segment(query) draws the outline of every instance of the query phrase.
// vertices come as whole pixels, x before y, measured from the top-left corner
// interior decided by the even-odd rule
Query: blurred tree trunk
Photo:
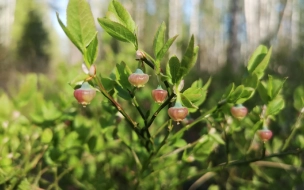
[[[135,0],[135,4],[134,8],[135,12],[135,22],[137,26],[137,36],[140,42],[141,41],[142,41],[144,36],[145,30],[144,31],[145,25],[145,15],[146,9],[145,5],[146,1],[142,0]]]
[[[241,63],[240,54],[240,43],[238,39],[240,20],[240,16],[242,8],[241,1],[239,0],[231,0],[229,6],[229,18],[230,16],[228,27],[228,32],[229,40],[227,48],[227,63],[231,65],[233,72],[237,72],[239,68]]]
[[[169,0],[169,36],[170,38],[178,34],[179,36],[175,42],[175,44],[174,42],[169,50],[169,52],[171,55],[173,54],[178,56],[179,58],[181,55],[181,50],[178,45],[180,41],[182,38],[182,30],[183,20],[182,22],[183,16],[183,8],[182,6],[183,0]]]

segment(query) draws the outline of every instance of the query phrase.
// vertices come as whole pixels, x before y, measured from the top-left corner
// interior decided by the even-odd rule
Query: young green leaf
[[[257,89],[261,98],[265,104],[266,103],[270,100],[269,99],[267,92],[267,84],[264,82],[260,82]]]
[[[225,142],[224,141],[219,134],[213,133],[209,133],[211,134],[208,134],[213,140],[220,144],[223,144],[224,146]]]
[[[112,16],[109,18],[110,17],[106,17],[113,21],[117,20],[130,31],[133,32],[136,30],[136,26],[134,21],[128,11],[124,8],[120,2],[116,0],[112,0],[108,8],[108,12],[112,13]],[[110,19],[113,18],[115,15],[115,19],[114,20]],[[108,16],[108,13],[107,14]]]
[[[257,75],[260,80],[262,78],[264,74],[264,71],[267,67],[272,53],[272,49],[271,47],[268,51],[267,48],[264,46],[259,46],[250,59],[247,67],[249,72],[252,74],[257,74]]]
[[[73,89],[77,88],[78,86],[82,84],[84,80],[88,77],[88,75],[84,73],[82,73],[78,75],[68,83]]]
[[[119,63],[121,64],[116,64],[116,70],[115,72],[116,80],[118,83],[119,84],[125,89],[132,89],[132,87],[129,81],[128,82],[128,78],[132,73],[128,66],[123,62]]]
[[[268,52],[268,48],[266,46],[262,45],[260,45],[254,52],[251,56],[248,63],[247,68],[250,73],[252,73],[252,72],[263,59],[267,53]]]
[[[191,109],[188,109],[188,111],[193,112],[195,112],[198,108],[198,106],[194,105],[185,95],[181,94],[181,99],[182,103],[185,107],[189,108]],[[195,109],[194,110],[190,110],[192,109],[190,108]]]
[[[98,18],[98,21],[102,28],[110,35],[118,40],[125,42],[129,42],[133,44],[137,50],[137,40],[135,35],[129,30],[124,26],[118,23],[105,18]]]
[[[97,57],[98,49],[98,45],[97,32],[94,38],[91,42],[87,48],[86,46],[86,50],[84,54],[84,59],[86,63],[86,65],[92,65],[95,61]]]
[[[270,99],[274,99],[279,93],[283,86],[283,85],[285,82],[287,78],[286,78],[283,80],[275,78],[270,75],[268,76],[269,78],[267,88],[267,93],[270,98]]]
[[[162,22],[162,23],[159,27],[157,33],[155,35],[153,43],[153,48],[155,57],[157,57],[157,55],[164,45],[165,41],[165,34],[166,26],[164,22]]]
[[[234,103],[239,99],[240,99],[244,90],[244,86],[242,85],[239,86],[235,88],[235,89],[231,94],[229,98],[229,102],[233,102]]]
[[[159,60],[161,60],[164,56],[177,37],[179,35],[177,35],[173,37],[168,40],[159,51],[157,55],[156,54],[156,59]]]
[[[59,15],[60,14],[56,13],[57,19],[61,27],[67,36],[71,41],[79,50],[79,51],[83,53],[84,51],[84,50],[80,41],[77,41],[76,38],[62,22],[59,17]]]
[[[270,101],[268,105],[267,104],[267,109],[266,114],[267,116],[271,115],[273,116],[277,114],[285,107],[285,103],[283,98],[281,96],[277,96],[274,100]]]
[[[41,137],[41,141],[42,143],[46,143],[46,144],[51,142],[51,141],[53,137],[53,133],[51,129],[49,128],[45,128],[47,129],[44,129],[42,134]]]
[[[255,89],[254,89],[250,87],[245,87],[241,95],[237,101],[236,100],[236,104],[241,104],[248,100],[249,99],[254,95]]]
[[[172,79],[172,83],[175,84],[178,82],[178,75],[180,67],[180,63],[178,58],[175,56],[174,56],[170,58],[169,62],[170,72]]]
[[[181,61],[181,66],[179,70],[179,73],[177,78],[178,82],[180,80],[189,72],[196,62],[198,53],[198,46],[194,47],[194,36],[192,35],[188,46],[186,51]]]
[[[67,11],[67,28],[68,30],[72,35],[74,39],[77,43],[81,45],[82,52],[84,52],[84,50],[90,43],[94,38],[96,34],[96,29],[94,19],[88,3],[86,0],[70,0],[68,4]]]
[[[114,88],[115,83],[116,82],[112,80],[112,79],[104,77],[100,77],[101,81],[101,82],[106,90],[109,92],[110,91]]]
[[[235,86],[234,83],[231,83],[226,89],[224,93],[225,94],[223,94],[221,99],[223,100],[224,99],[228,99],[234,90]]]
[[[244,86],[249,87],[256,89],[258,86],[259,80],[257,75],[255,74],[248,74],[250,75],[246,77],[243,83]]]
[[[210,77],[203,87],[202,88],[202,89],[207,91],[207,90],[209,87],[211,83],[212,79],[211,77]],[[194,83],[193,82],[193,84],[194,84]]]

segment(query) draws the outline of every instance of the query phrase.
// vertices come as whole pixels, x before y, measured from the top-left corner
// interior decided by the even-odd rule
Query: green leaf
[[[285,103],[283,98],[279,96],[274,99],[275,100],[270,101],[267,107],[266,114],[267,116],[271,115],[273,116],[277,114],[285,107]]]
[[[249,87],[245,87],[241,95],[237,101],[236,100],[236,104],[241,104],[248,100],[249,99],[254,95],[255,90],[253,88]]]
[[[202,87],[202,80],[198,80],[193,83],[190,88],[187,89],[182,93],[184,97],[188,100],[196,107],[200,106],[204,101],[205,101],[207,92],[206,85],[209,86],[210,82],[210,78],[207,83],[206,83],[204,87]]]
[[[213,140],[220,144],[223,144],[224,146],[225,142],[224,141],[219,134],[213,133],[209,133],[211,134],[208,134]]]
[[[120,139],[128,146],[130,147],[132,142],[131,141],[131,132],[128,127],[122,126],[124,125],[119,125],[117,129],[118,129],[117,134]]]
[[[267,53],[268,52],[268,48],[266,46],[262,45],[260,45],[254,52],[251,56],[251,57],[248,63],[247,68],[249,72],[255,70],[253,69],[257,66]]]
[[[229,100],[229,102],[233,102],[234,104],[240,97],[241,99],[241,96],[244,90],[244,86],[242,85],[239,86],[235,88],[235,89],[231,94]]]
[[[70,0],[68,4],[67,11],[67,25],[66,28],[60,19],[57,13],[57,18],[60,25],[68,37],[81,52],[84,53],[86,48],[91,42],[94,38],[96,34],[96,30],[93,16],[88,3],[86,0]]]
[[[221,99],[228,99],[234,90],[235,86],[234,83],[231,83],[226,89],[224,93],[225,94],[223,94]]]
[[[244,86],[249,87],[256,89],[258,87],[259,81],[258,76],[255,74],[251,74],[247,77],[246,77],[243,83]]]
[[[211,77],[210,77],[203,87],[203,90],[207,90],[209,87],[211,83],[212,79]]]
[[[181,68],[180,66],[178,77],[178,81],[180,80],[189,72],[196,62],[198,53],[198,46],[194,47],[194,36],[192,35],[188,46],[186,51],[181,61]]]
[[[267,68],[272,52],[272,48],[271,48],[268,50],[267,51],[267,47],[260,45],[255,51],[250,59],[247,67],[248,71],[252,74],[257,74],[258,78],[260,79],[263,77],[265,69]]]
[[[164,45],[165,41],[165,34],[166,26],[164,22],[162,22],[162,23],[159,27],[157,33],[155,35],[153,43],[153,48],[155,57],[157,57],[157,55]]]
[[[73,89],[76,89],[79,85],[80,87],[83,82],[88,76],[87,74],[83,73],[82,73],[78,75],[68,83]]]
[[[57,19],[61,27],[67,36],[71,41],[80,51],[81,52],[82,52],[83,54],[84,50],[80,41],[77,41],[76,36],[75,38],[74,34],[72,34],[69,30],[62,22],[59,17],[59,15],[60,14],[56,13],[57,17]]]
[[[185,107],[190,108],[189,111],[191,112],[195,112],[198,108],[198,106],[194,105],[185,95],[181,94],[181,99],[182,103]],[[190,109],[194,109],[195,110],[190,110]]]
[[[78,133],[75,131],[74,131],[70,133],[66,136],[65,137],[62,142],[62,146],[63,144],[65,148],[68,149],[79,145],[78,137],[79,137]]]
[[[120,85],[116,84],[114,87],[117,92],[117,95],[122,98],[128,101],[128,100],[132,100],[131,99],[129,92]]]
[[[44,129],[42,134],[41,137],[41,141],[42,143],[46,143],[46,144],[51,142],[51,141],[53,137],[53,133],[51,129],[49,128],[45,128],[47,129]]]
[[[25,80],[19,90],[18,95],[17,94],[15,101],[18,108],[25,106],[32,97],[36,94],[37,90],[37,83],[38,79],[36,74],[29,74],[28,76],[27,74]]]
[[[112,15],[110,18],[112,20],[115,15],[115,19],[111,21],[119,20],[119,23],[123,23],[123,27],[124,25],[129,31],[133,32],[136,30],[136,26],[135,23],[132,18],[128,11],[124,8],[120,2],[116,0],[112,0],[110,4],[109,3],[108,11],[113,14]],[[107,18],[109,18],[108,16]]]
[[[24,178],[18,186],[18,190],[26,190],[33,189],[33,188],[30,183],[27,179],[28,178]],[[39,189],[38,187],[37,189]]]
[[[294,102],[293,104],[295,108],[299,111],[301,111],[304,107],[304,86],[298,86],[295,90],[293,96]]]
[[[3,118],[9,118],[9,116],[11,113],[13,109],[13,105],[11,101],[8,96],[4,93],[0,96],[0,105],[4,108],[6,109],[0,109],[0,119]]]
[[[87,143],[90,150],[90,152],[94,152],[97,144],[97,140],[98,140],[96,136],[94,135],[90,137]]]
[[[170,47],[178,36],[179,35],[177,35],[173,37],[168,40],[159,51],[156,56],[157,61],[158,60],[161,60],[164,56]]]
[[[99,77],[101,78],[101,82],[106,90],[108,91],[112,91],[110,90],[114,89],[115,81],[112,80],[112,79],[104,77]]]
[[[261,98],[265,104],[266,103],[270,100],[269,99],[267,92],[268,91],[267,88],[267,84],[264,82],[260,82],[257,89]]]
[[[128,78],[132,73],[128,66],[127,66],[125,62],[122,61],[120,64],[116,64],[116,69],[115,73],[116,81],[123,87],[121,88],[128,89],[132,89],[132,87],[129,81],[128,82]]]
[[[284,84],[287,78],[286,78],[283,80],[274,78],[270,75],[267,77],[269,78],[267,88],[267,93],[270,98],[270,99],[274,99],[279,93],[282,88],[283,88],[283,84]]]
[[[170,73],[172,79],[172,83],[175,84],[178,82],[178,75],[180,67],[180,63],[179,59],[175,56],[174,56],[172,57],[171,57],[169,61]]]
[[[76,40],[80,42],[81,42],[83,48],[87,47],[94,38],[96,34],[96,29],[94,19],[89,5],[87,1],[85,0],[70,0],[68,4],[67,11],[67,27],[71,33],[75,34]]]
[[[118,23],[105,18],[98,18],[99,23],[104,30],[110,35],[118,40],[125,42],[129,42],[132,43],[137,49],[137,40],[135,35],[129,29],[122,25]]]
[[[187,145],[187,142],[183,139],[177,139],[176,142],[174,142],[173,146],[178,148],[183,147]]]
[[[98,49],[98,45],[97,32],[94,38],[86,49],[85,53],[84,54],[84,59],[86,63],[86,64],[91,66],[95,61],[97,57]]]

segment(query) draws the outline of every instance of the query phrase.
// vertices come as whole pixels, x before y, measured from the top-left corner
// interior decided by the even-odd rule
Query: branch
[[[138,128],[137,124],[124,110],[118,102],[114,100],[112,96],[106,91],[103,85],[99,79],[97,78],[95,78],[95,82],[97,82],[100,92],[110,101],[117,110],[118,111],[122,114],[130,125],[132,130],[135,131],[138,136],[143,137],[139,129]]]
[[[248,160],[244,160],[232,161],[227,164],[226,162],[212,168],[206,169],[199,172],[194,175],[190,176],[186,179],[183,182],[190,179],[195,177],[200,176],[208,172],[212,172],[219,171],[223,169],[235,166],[246,165],[250,164],[251,163],[263,160],[274,157],[282,157],[288,155],[294,155],[302,153],[304,150],[304,149],[295,149],[297,150],[285,151],[287,152],[276,153],[266,156],[262,158],[256,158]]]
[[[154,71],[155,67],[154,63],[149,60],[148,60],[145,56],[142,60],[151,68],[152,68]],[[166,80],[164,81],[163,81],[165,86],[166,86],[168,93],[169,97],[170,95],[171,94],[169,90],[170,88],[169,82]],[[163,75],[162,69],[161,72]]]
[[[304,108],[303,108],[300,113],[292,129],[292,131],[290,135],[289,135],[282,148],[282,151],[286,150],[286,149],[289,145],[291,141],[296,133],[297,129],[300,127],[301,121],[303,117],[304,112]]]
[[[195,190],[199,187],[205,182],[217,174],[213,172],[208,172],[205,174],[197,180],[190,186],[189,190]]]
[[[132,103],[136,108],[139,113],[144,121],[146,127],[147,121],[145,115],[139,106],[139,105],[136,99],[135,95],[134,91],[135,93],[136,88],[135,87],[133,91],[128,90],[131,98],[132,99]]]
[[[148,123],[146,127],[147,128],[149,128],[152,124],[155,119],[160,111],[171,102],[171,101],[175,96],[175,94],[171,94],[171,95],[160,107],[156,110],[151,118]]]

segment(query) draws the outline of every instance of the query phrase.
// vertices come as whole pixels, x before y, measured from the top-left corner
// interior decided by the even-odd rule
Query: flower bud
[[[128,77],[129,82],[134,86],[138,88],[143,87],[147,83],[149,79],[149,75],[145,74],[141,69],[138,69]]]
[[[163,90],[161,86],[158,86],[158,88],[153,90],[152,91],[152,96],[155,102],[159,104],[163,103],[165,100],[167,96],[168,92],[165,90]]]
[[[188,114],[188,108],[182,106],[181,103],[177,102],[176,102],[174,107],[170,107],[168,110],[168,114],[172,120],[177,121],[177,123],[178,125],[180,120],[181,121],[185,119]]]
[[[91,100],[92,101],[96,94],[96,91],[92,88],[91,87],[89,84],[90,83],[84,82],[81,87],[81,88],[75,90],[74,92],[74,96],[81,105],[83,105],[83,107],[86,107],[86,105],[90,104]]]
[[[243,104],[238,104],[238,105],[231,108],[230,111],[232,115],[236,118],[240,120],[244,118],[247,114],[248,112],[247,108],[242,105]]]
[[[139,50],[137,50],[136,53],[136,60],[141,60],[145,58],[146,57],[144,52],[143,52]]]
[[[267,141],[271,139],[273,134],[272,131],[266,128],[265,128],[261,130],[258,130],[258,134],[260,139],[265,143]]]

